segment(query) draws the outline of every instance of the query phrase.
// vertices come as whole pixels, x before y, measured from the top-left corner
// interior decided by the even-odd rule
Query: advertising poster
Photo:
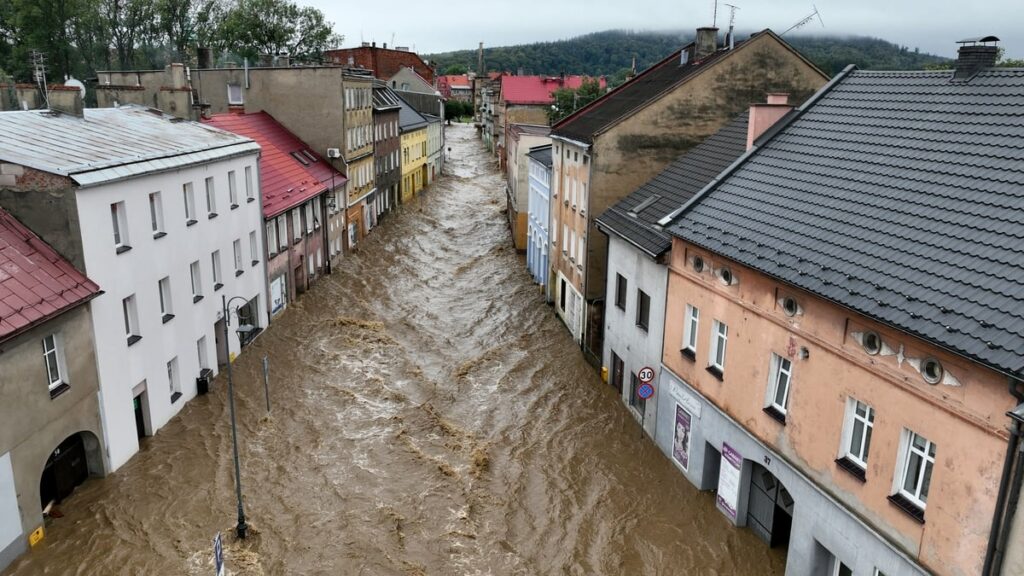
[[[737,517],[737,505],[739,493],[742,462],[742,456],[726,443],[723,443],[717,498],[717,503],[734,521]]]
[[[691,417],[689,413],[680,405],[676,403],[675,423],[672,452],[673,459],[685,470],[688,470],[688,462],[690,443]]]

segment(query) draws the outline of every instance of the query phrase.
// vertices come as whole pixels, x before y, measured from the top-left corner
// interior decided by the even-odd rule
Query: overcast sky
[[[688,30],[711,23],[713,0],[498,0],[445,0],[438,3],[420,0],[354,1],[340,3],[336,0],[296,0],[320,8],[344,37],[346,48],[365,41],[412,47],[422,54],[476,48],[480,40],[488,47],[561,39],[609,29],[656,30]],[[728,27],[728,2],[740,7],[736,14],[736,28],[748,31],[770,28],[780,33],[813,11],[812,4],[817,6],[825,26],[816,21],[805,25],[800,32],[867,35],[948,57],[955,56],[957,39],[995,34],[1010,57],[1024,57],[1024,31],[1021,0],[723,0],[719,3],[718,28]]]

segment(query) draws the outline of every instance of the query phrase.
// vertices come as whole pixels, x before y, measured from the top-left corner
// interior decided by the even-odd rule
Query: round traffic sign
[[[655,376],[655,372],[653,368],[649,367],[643,367],[637,374],[638,380],[642,383],[648,383],[652,382]]]
[[[641,399],[646,400],[653,396],[655,392],[654,386],[649,383],[644,383],[639,386],[637,390],[637,394]]]

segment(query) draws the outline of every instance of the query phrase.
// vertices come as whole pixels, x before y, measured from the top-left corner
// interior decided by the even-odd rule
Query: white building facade
[[[551,145],[532,147],[527,155],[528,165],[528,184],[529,188],[528,207],[527,258],[527,266],[535,282],[543,288],[547,301],[552,300],[548,282],[549,268],[549,259],[548,250],[550,219]]]
[[[98,284],[103,293],[90,302],[105,440],[111,472],[123,465],[139,448],[140,439],[156,433],[198,392],[197,377],[211,376],[268,322],[266,269],[258,161],[260,148],[253,140],[193,122],[180,122],[136,106],[116,109],[86,109],[84,118],[33,111],[4,114],[0,121],[0,158],[38,174],[51,187],[8,199],[14,213]],[[225,344],[222,305],[222,297],[229,299],[230,320]],[[44,211],[37,207],[45,193],[55,209]],[[235,331],[243,324],[257,328],[240,336]]]

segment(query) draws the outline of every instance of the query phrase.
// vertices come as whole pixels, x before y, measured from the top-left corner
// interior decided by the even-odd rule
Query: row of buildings
[[[509,186],[527,204],[526,259],[528,268],[581,348],[668,459],[696,488],[713,491],[725,521],[755,532],[768,546],[787,548],[787,575],[1024,574],[1024,514],[1018,514],[1024,469],[1024,290],[1021,243],[1024,232],[1024,70],[995,67],[998,51],[993,36],[963,41],[953,70],[878,73],[850,67],[830,79],[770,30],[720,44],[716,29],[700,29],[695,41],[553,126],[507,126],[505,139]],[[643,383],[655,388],[645,399]]]
[[[40,537],[46,512],[90,476],[102,476],[121,467],[192,398],[207,391],[213,377],[277,316],[324,275],[344,270],[345,257],[399,204],[410,201],[441,174],[444,158],[443,99],[403,62],[419,57],[405,51],[398,51],[397,64],[385,74],[366,67],[372,61],[320,66],[189,68],[177,63],[159,71],[100,71],[96,108],[83,109],[78,86],[53,86],[44,93],[25,85],[2,87],[0,137],[0,569]]]

